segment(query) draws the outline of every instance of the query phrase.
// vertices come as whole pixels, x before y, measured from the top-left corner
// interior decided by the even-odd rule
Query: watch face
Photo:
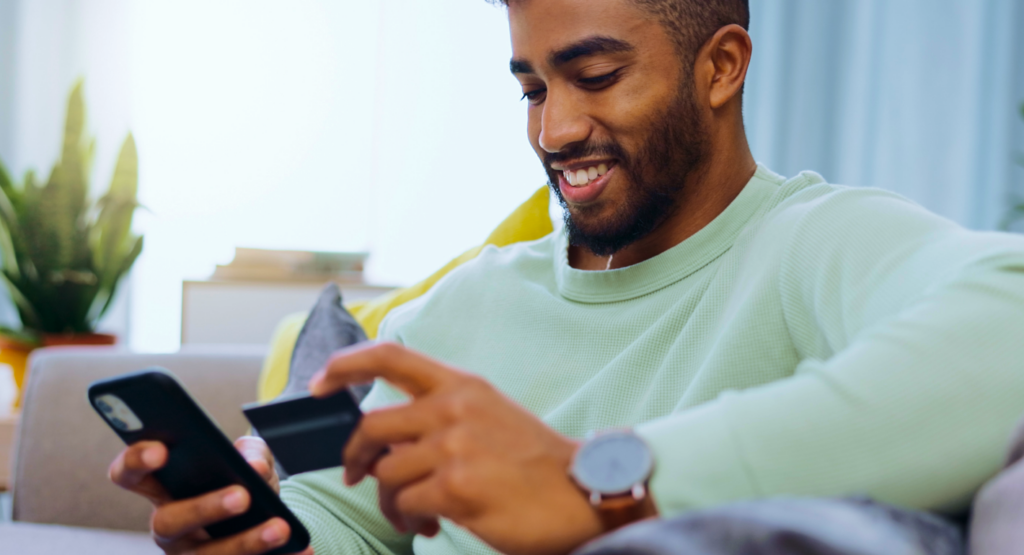
[[[653,468],[653,459],[649,448],[642,439],[629,431],[604,433],[586,442],[577,453],[574,459],[571,471],[576,480],[587,490],[607,495],[627,494],[635,484],[646,482]]]

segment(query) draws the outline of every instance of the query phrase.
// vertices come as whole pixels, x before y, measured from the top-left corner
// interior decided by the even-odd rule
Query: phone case
[[[162,368],[153,368],[95,382],[88,389],[89,403],[127,445],[144,440],[160,441],[167,446],[169,453],[167,464],[153,474],[174,499],[185,499],[236,484],[246,487],[253,501],[246,513],[207,527],[207,532],[214,538],[229,536],[252,528],[275,516],[284,519],[291,529],[290,540],[284,545],[267,553],[276,555],[301,552],[309,545],[309,532],[234,447],[232,443],[172,375]],[[107,394],[115,395],[126,404],[142,423],[141,429],[135,431],[119,430],[104,417],[96,402],[97,398]]]

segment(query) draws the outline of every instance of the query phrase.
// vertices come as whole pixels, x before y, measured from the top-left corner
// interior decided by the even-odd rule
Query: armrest
[[[153,366],[161,366],[173,372],[231,439],[245,434],[249,427],[240,410],[242,404],[255,400],[257,382],[263,357],[261,350],[208,350],[170,354],[133,354],[114,348],[63,347],[37,350],[32,356],[21,420],[17,434],[12,476],[13,487],[12,510],[14,521],[146,531],[151,510],[146,501],[117,488],[107,478],[108,465],[124,446],[88,405],[86,395],[87,385],[96,380]]]

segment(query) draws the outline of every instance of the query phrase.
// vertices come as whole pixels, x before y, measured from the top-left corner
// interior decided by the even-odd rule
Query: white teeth
[[[596,166],[592,166],[588,168],[576,170],[563,170],[563,177],[571,186],[582,187],[595,180],[600,176],[605,175],[608,171],[608,165],[603,163]]]
[[[576,171],[576,177],[577,185],[580,186],[585,185],[589,182],[589,178],[588,174],[586,170],[581,169]]]

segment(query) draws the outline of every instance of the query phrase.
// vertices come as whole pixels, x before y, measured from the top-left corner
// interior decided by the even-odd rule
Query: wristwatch
[[[645,441],[629,429],[613,429],[591,434],[575,453],[569,472],[576,483],[586,495],[600,518],[606,533],[657,513],[647,487],[654,468],[654,459],[651,451]]]

